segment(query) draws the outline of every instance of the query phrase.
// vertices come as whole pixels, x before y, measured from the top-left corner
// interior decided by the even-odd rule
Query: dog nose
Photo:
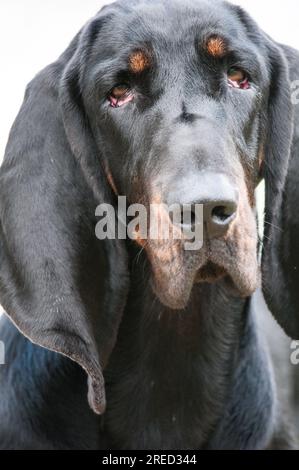
[[[226,175],[219,173],[214,173],[202,172],[202,173],[188,177],[182,179],[179,192],[175,191],[169,195],[171,204],[176,203],[180,204],[182,215],[181,219],[182,223],[181,225],[186,228],[186,224],[193,225],[203,222],[209,238],[219,238],[225,235],[230,225],[235,218],[237,213],[238,203],[238,191]],[[189,207],[191,211],[191,217],[185,217],[186,211]],[[202,212],[196,211],[196,205],[202,205]],[[203,214],[203,220],[196,220],[199,213]]]
[[[223,236],[227,231],[231,223],[234,219],[236,215],[237,209],[237,204],[236,200],[232,199],[226,199],[224,198],[222,199],[202,201],[203,207],[203,221],[207,229],[208,234],[210,238],[215,238]]]

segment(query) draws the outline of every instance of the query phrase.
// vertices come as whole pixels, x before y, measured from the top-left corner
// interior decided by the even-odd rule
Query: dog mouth
[[[196,283],[201,283],[205,282],[213,284],[228,275],[228,274],[224,268],[214,263],[215,262],[208,261],[204,266],[199,269],[196,275],[195,282]]]
[[[246,297],[252,294],[252,288],[248,291],[240,288],[240,286],[234,281],[229,272],[224,267],[217,264],[209,260],[203,267],[198,270],[195,280],[195,284],[200,284],[204,283],[211,284],[215,284],[222,280],[223,285],[230,294],[234,296],[242,297]]]
[[[162,303],[166,306],[175,310],[184,309],[187,305],[189,301],[193,287],[205,283],[213,285],[221,282],[229,294],[242,298],[251,296],[259,285],[260,279],[258,263],[255,244],[252,242],[250,246],[245,250],[241,250],[233,244],[226,243],[220,240],[214,243],[214,249],[207,250],[204,246],[198,253],[191,254],[182,252],[178,249],[174,250],[170,256],[167,249],[168,256],[164,256],[162,260],[155,254],[150,257],[152,272],[152,285],[154,292]]]
[[[193,249],[188,249],[184,240],[173,238],[149,238],[145,248],[151,268],[151,284],[155,294],[163,305],[172,309],[177,310],[186,308],[190,299],[193,288],[203,283],[210,284],[221,283],[227,290],[229,294],[242,298],[251,296],[260,284],[260,276],[257,252],[258,243],[256,221],[253,211],[248,206],[246,210],[240,204],[237,216],[222,237],[210,237],[205,228],[202,234],[200,247]]]

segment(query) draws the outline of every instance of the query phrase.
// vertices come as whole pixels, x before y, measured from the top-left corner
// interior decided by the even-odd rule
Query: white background
[[[2,158],[9,130],[22,101],[25,87],[28,82],[40,69],[56,59],[84,23],[100,9],[103,5],[112,2],[97,0],[0,0],[0,58],[1,62],[0,85],[0,162]],[[269,33],[276,40],[299,48],[299,0],[234,0],[233,2],[246,8],[265,31]]]

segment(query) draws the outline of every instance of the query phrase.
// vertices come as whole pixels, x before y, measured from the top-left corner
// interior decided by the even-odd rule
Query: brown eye
[[[113,96],[117,99],[119,99],[129,91],[129,87],[126,85],[118,85],[112,89],[111,94]]]
[[[244,71],[240,69],[233,67],[228,70],[228,75],[229,79],[233,81],[237,81],[240,82],[244,80],[246,76]]]
[[[228,84],[230,87],[237,88],[246,89],[250,88],[249,82],[249,78],[245,71],[239,68],[235,67],[231,67],[228,71],[227,73],[228,79]]]
[[[133,100],[133,93],[129,86],[125,84],[121,84],[116,86],[111,90],[108,98],[111,106],[115,108],[119,107]]]

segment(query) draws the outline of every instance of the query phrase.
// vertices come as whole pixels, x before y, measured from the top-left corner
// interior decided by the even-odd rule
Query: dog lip
[[[208,262],[198,270],[195,280],[196,283],[206,282],[208,283],[212,283],[216,282],[226,276],[227,274],[226,270],[222,267],[211,261],[208,261]]]

